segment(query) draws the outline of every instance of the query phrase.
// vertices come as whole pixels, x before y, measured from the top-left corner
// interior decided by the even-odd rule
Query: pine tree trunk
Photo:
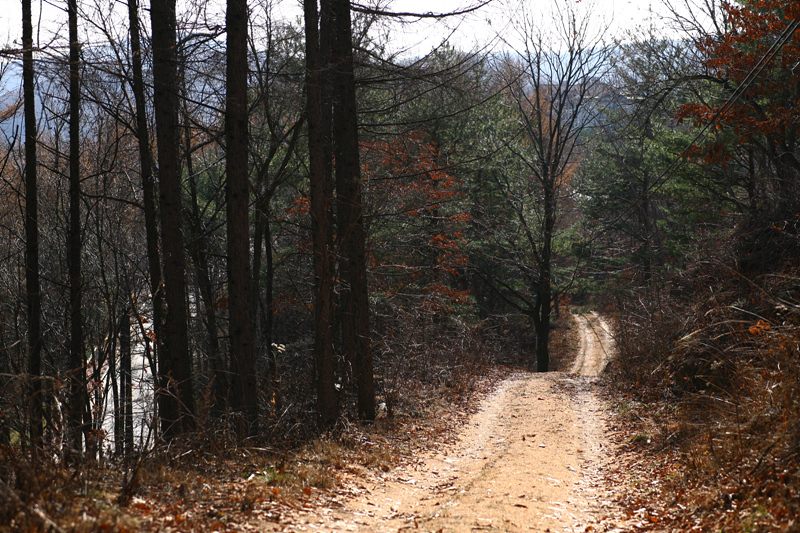
[[[231,405],[234,410],[242,413],[244,427],[240,428],[240,436],[252,436],[258,433],[258,397],[256,385],[253,319],[254,299],[252,295],[252,278],[250,266],[250,247],[248,155],[247,56],[248,16],[246,0],[227,0],[227,95],[225,121],[226,139],[226,159],[227,179],[225,188],[227,204],[228,281],[230,333],[230,360],[233,383],[231,390]]]
[[[342,256],[340,263],[342,314],[342,340],[345,358],[352,367],[356,385],[359,418],[370,420],[375,418],[374,384],[370,340],[368,292],[366,272],[366,235],[364,226],[358,136],[357,114],[349,0],[333,0],[335,26],[333,36],[333,120],[335,155],[336,189],[339,244]]]
[[[194,408],[191,355],[188,346],[188,310],[186,300],[185,261],[180,163],[178,154],[179,140],[176,53],[176,0],[151,0],[151,23],[152,27],[154,99],[160,192],[162,257],[163,261],[163,285],[166,307],[163,347],[158,353],[159,373],[159,389],[158,400],[162,431],[167,440],[192,428]]]
[[[68,7],[70,83],[69,110],[69,222],[68,245],[69,307],[70,339],[69,343],[70,361],[69,445],[75,453],[80,454],[83,448],[82,435],[87,432],[90,426],[89,413],[85,412],[87,390],[82,317],[81,221],[80,208],[80,65],[77,23],[77,0],[69,0]]]
[[[322,427],[332,427],[338,417],[338,397],[335,385],[333,347],[333,260],[331,252],[332,244],[332,175],[331,171],[332,155],[330,144],[331,125],[330,102],[322,89],[328,85],[326,72],[329,46],[330,24],[328,0],[322,0],[322,10],[318,13],[316,0],[304,0],[304,15],[306,35],[306,87],[309,153],[310,204],[315,277],[314,290],[315,333],[314,352],[318,418]]]
[[[43,343],[41,328],[41,292],[40,288],[37,171],[37,132],[34,89],[34,72],[31,0],[23,0],[22,5],[23,85],[25,136],[25,226],[26,248],[25,256],[28,333],[27,337],[28,351],[28,371],[31,384],[29,395],[29,419],[31,446],[34,452],[41,447],[43,432],[43,401],[41,379],[41,355]]]

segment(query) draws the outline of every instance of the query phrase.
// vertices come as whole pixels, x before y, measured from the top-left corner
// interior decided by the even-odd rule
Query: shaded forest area
[[[607,373],[609,400],[628,433],[630,512],[648,510],[639,527],[665,530],[797,531],[800,495],[800,332],[800,71],[800,7],[790,0],[699,2],[690,11],[674,9],[670,36],[646,27],[612,43],[587,5],[556,4],[547,17],[516,4],[514,33],[481,50],[461,50],[446,41],[424,56],[393,51],[390,23],[425,17],[342,0],[304,1],[301,22],[279,19],[269,1],[228,0],[221,18],[201,2],[176,5],[175,0],[108,4],[63,0],[67,27],[42,43],[29,0],[23,0],[22,42],[2,45],[0,88],[0,530],[133,530],[168,527],[235,529],[258,502],[275,504],[267,520],[281,521],[281,506],[306,505],[348,469],[389,469],[462,418],[477,394],[510,369],[561,370],[570,351],[569,309],[592,306],[614,317],[619,354]],[[203,494],[217,502],[200,514],[187,513],[185,503]],[[136,497],[147,490],[162,494],[163,509],[149,508]]]

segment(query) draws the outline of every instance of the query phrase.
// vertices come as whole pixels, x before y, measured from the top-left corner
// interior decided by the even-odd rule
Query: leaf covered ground
[[[800,271],[798,236],[773,225],[759,231],[751,230],[724,249],[691,266],[659,291],[642,296],[620,312],[616,327],[620,355],[610,369],[606,390],[607,401],[615,413],[617,436],[623,450],[618,468],[608,480],[628,487],[625,503],[629,516],[637,519],[637,529],[647,531],[800,532]]]
[[[459,380],[439,386],[407,385],[405,397],[393,417],[384,417],[369,425],[342,420],[335,430],[304,443],[297,440],[288,445],[225,445],[199,434],[187,441],[159,447],[128,462],[111,456],[102,463],[62,464],[41,455],[35,460],[17,446],[0,448],[0,532],[34,531],[105,532],[250,531],[258,524],[288,525],[300,509],[317,509],[321,512],[348,496],[348,490],[367,478],[413,463],[420,454],[449,442],[485,396],[516,369],[505,366],[467,365],[459,371]],[[568,369],[578,343],[569,318],[557,323],[553,336],[553,366]]]
[[[3,479],[0,496],[0,531],[43,531],[48,529],[79,532],[102,531],[248,531],[258,522],[286,523],[293,511],[302,508],[324,507],[336,499],[340,488],[371,472],[388,471],[411,461],[416,454],[453,438],[453,432],[475,408],[479,399],[513,369],[504,367],[475,368],[469,387],[460,390],[444,389],[429,393],[424,408],[367,425],[342,423],[336,430],[298,448],[287,450],[242,446],[213,450],[199,438],[170,448],[154,450],[135,463],[126,465],[110,460],[105,465],[89,464],[68,467],[41,459],[35,464],[21,458],[16,449],[2,449]]]

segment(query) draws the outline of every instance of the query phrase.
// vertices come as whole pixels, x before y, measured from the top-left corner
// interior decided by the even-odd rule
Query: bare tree
[[[565,202],[571,193],[570,180],[579,161],[582,137],[602,104],[603,77],[609,51],[603,42],[603,27],[593,20],[591,11],[579,12],[574,7],[554,8],[551,20],[544,24],[525,7],[521,7],[519,43],[503,60],[500,73],[507,88],[506,98],[518,128],[518,138],[506,145],[520,165],[518,176],[498,182],[516,219],[519,239],[513,237],[508,244],[509,256],[522,280],[518,286],[484,277],[504,296],[506,301],[528,317],[536,332],[536,371],[545,372],[549,369],[549,332],[554,299],[554,239]]]

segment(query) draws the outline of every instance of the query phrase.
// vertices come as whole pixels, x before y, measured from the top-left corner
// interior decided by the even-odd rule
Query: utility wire
[[[713,115],[711,119],[697,134],[687,146],[687,149],[696,144],[721,117],[728,112],[741,96],[752,84],[763,69],[785,45],[800,25],[800,20],[793,20],[784,30],[770,47],[759,59],[739,86],[728,98],[721,108]],[[680,163],[686,162],[684,156],[680,153],[654,181],[644,189],[643,193],[657,190],[664,184],[672,171]],[[615,223],[632,211],[634,207],[630,206],[617,214],[608,225]]]
[[[687,146],[687,149],[694,145],[707,134],[708,130],[723,117],[749,88],[764,68],[786,44],[800,26],[800,20],[793,20],[764,54],[759,59],[742,82],[728,98],[722,107],[718,109],[709,121],[697,134]],[[663,185],[673,169],[679,163],[686,160],[680,153],[657,178],[648,186],[647,191],[656,190]]]

